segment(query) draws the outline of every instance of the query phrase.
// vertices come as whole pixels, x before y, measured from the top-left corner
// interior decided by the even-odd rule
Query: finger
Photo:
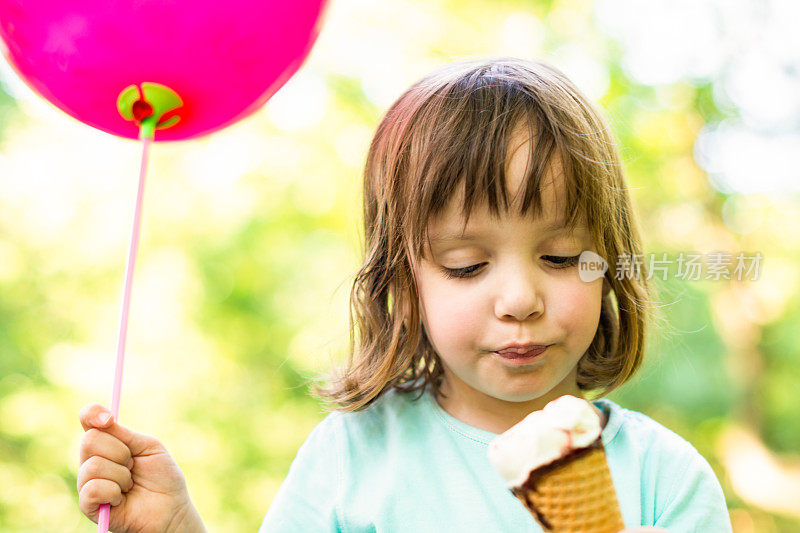
[[[130,470],[125,467],[99,456],[93,456],[86,460],[79,469],[77,480],[77,487],[79,494],[84,485],[93,479],[103,479],[115,482],[120,488],[121,492],[126,493],[133,487],[133,479]]]
[[[88,430],[94,427],[98,428],[102,428],[108,425],[113,415],[110,410],[97,403],[91,403],[82,408],[79,414],[79,418],[84,431]],[[99,417],[104,414],[110,417],[104,421]]]
[[[96,522],[99,508],[101,504],[110,503],[112,507],[116,507],[124,501],[124,497],[118,484],[112,481],[104,479],[93,479],[84,484],[79,494],[79,508],[84,514]]]
[[[127,468],[133,468],[132,451],[121,440],[103,430],[92,428],[85,433],[82,439],[80,450],[80,462],[82,464],[92,456],[100,456],[117,464]]]
[[[114,419],[112,413],[100,404],[93,403],[85,406],[81,411],[79,416],[82,425],[85,431],[89,431],[93,428],[99,429],[114,436],[127,446],[133,456],[144,455],[166,451],[162,443],[154,437],[133,431],[117,423]],[[103,422],[99,417],[104,414],[111,415],[107,421]]]

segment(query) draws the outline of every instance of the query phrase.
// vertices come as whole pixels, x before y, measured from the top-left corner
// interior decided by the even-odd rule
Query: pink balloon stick
[[[143,137],[143,148],[135,212],[127,262],[121,315],[118,332],[116,365],[111,407],[115,422],[119,422],[119,409],[127,332],[132,283],[136,257],[138,249],[145,181],[149,155],[149,150],[152,139],[148,137]],[[98,533],[108,533],[110,513],[110,503],[100,505],[99,511],[98,528]]]

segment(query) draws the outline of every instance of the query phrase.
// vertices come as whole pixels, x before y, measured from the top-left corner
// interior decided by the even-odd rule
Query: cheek
[[[553,294],[547,307],[554,320],[563,328],[569,330],[591,330],[592,336],[599,320],[602,298],[602,278],[589,283],[583,282],[579,280],[561,284]]]
[[[443,282],[439,283],[433,281],[420,286],[420,307],[422,314],[422,318],[431,341],[440,352],[464,343],[468,343],[482,327],[480,317],[477,311],[479,304],[477,296],[468,290],[456,291],[452,290],[452,285]]]

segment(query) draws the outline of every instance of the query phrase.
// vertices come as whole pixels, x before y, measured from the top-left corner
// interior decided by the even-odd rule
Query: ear
[[[603,277],[603,289],[602,296],[604,297],[608,295],[611,290],[611,286],[609,281],[607,277]]]

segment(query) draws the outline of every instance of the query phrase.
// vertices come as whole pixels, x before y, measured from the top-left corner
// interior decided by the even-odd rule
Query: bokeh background
[[[347,301],[361,251],[360,178],[368,142],[384,111],[415,80],[446,61],[491,54],[544,59],[563,69],[605,111],[618,138],[646,234],[647,253],[760,252],[763,256],[758,280],[659,280],[661,308],[669,324],[654,332],[646,366],[636,379],[609,397],[623,406],[644,412],[690,441],[711,463],[724,489],[735,532],[800,532],[800,302],[798,292],[800,222],[800,31],[800,4],[792,0],[562,0],[525,2],[505,0],[333,0],[324,29],[306,65],[262,110],[237,125],[197,141],[154,145],[146,193],[142,237],[134,285],[120,423],[162,439],[186,474],[192,498],[211,531],[256,531],[302,440],[325,414],[308,392],[308,381],[344,357],[347,345]],[[79,409],[90,401],[109,405],[125,262],[134,204],[141,146],[96,131],[69,118],[28,90],[5,63],[0,69],[0,531],[16,532],[97,531],[77,508]]]

